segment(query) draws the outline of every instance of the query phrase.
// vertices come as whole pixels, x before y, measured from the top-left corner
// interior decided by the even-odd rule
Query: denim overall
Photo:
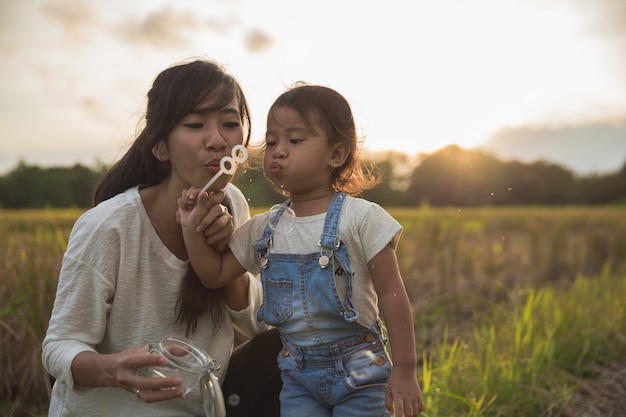
[[[370,329],[357,323],[358,313],[352,302],[352,272],[346,247],[337,234],[341,210],[346,193],[335,193],[326,215],[324,229],[319,241],[320,251],[309,254],[280,254],[271,252],[273,232],[280,217],[289,202],[284,203],[271,217],[262,237],[256,244],[257,256],[261,266],[261,278],[264,290],[263,303],[257,313],[257,318],[277,327],[281,333],[284,348],[278,356],[278,363],[282,373],[283,387],[281,394],[281,415],[310,417],[321,416],[347,417],[352,416],[390,416],[384,404],[386,383],[392,370],[379,321]],[[334,275],[346,280],[345,306],[339,296]]]

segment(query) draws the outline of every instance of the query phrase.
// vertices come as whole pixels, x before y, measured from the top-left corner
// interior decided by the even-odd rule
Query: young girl
[[[277,357],[284,384],[280,395],[282,416],[387,416],[395,411],[396,416],[416,416],[424,409],[421,392],[416,376],[416,353],[410,304],[400,274],[394,251],[401,233],[401,226],[379,205],[354,197],[377,182],[361,170],[355,124],[350,107],[345,98],[331,88],[300,84],[279,96],[268,113],[263,167],[266,175],[278,189],[290,197],[280,208],[256,216],[234,232],[229,250],[222,254],[207,249],[201,234],[195,231],[198,221],[207,213],[202,203],[194,207],[196,200],[204,201],[207,197],[194,188],[184,191],[179,202],[179,214],[191,263],[204,285],[210,288],[222,287],[247,270],[260,273],[264,290],[263,303],[257,313],[257,318],[279,328],[284,348]],[[387,328],[393,360],[393,366],[385,347],[385,337],[378,309],[379,305]]]

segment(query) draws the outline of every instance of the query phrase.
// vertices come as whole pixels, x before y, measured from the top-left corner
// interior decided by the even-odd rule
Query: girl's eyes
[[[265,146],[267,147],[271,147],[276,145],[277,141],[273,140],[267,140],[266,138]],[[304,141],[303,139],[299,139],[293,138],[295,139],[290,139],[288,140],[290,144],[298,144]]]

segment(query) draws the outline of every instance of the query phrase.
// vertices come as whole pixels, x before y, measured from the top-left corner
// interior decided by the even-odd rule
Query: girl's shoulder
[[[347,196],[344,203],[343,213],[350,213],[350,215],[366,215],[379,214],[388,213],[380,205],[374,202],[358,197]]]
[[[239,188],[230,183],[224,188],[225,198],[225,205],[227,205],[234,219],[236,227],[237,227],[246,222],[250,217],[249,205],[244,195]]]
[[[401,228],[397,220],[386,211],[383,207],[376,203],[362,198],[354,197],[347,197],[342,208],[342,222],[347,222],[356,228],[360,229],[365,228],[375,230],[382,228],[397,229]]]

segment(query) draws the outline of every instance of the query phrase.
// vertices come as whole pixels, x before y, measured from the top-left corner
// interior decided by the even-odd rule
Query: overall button
[[[385,358],[381,356],[377,356],[374,361],[375,364],[379,366],[381,366],[385,364],[386,362]]]
[[[289,356],[289,350],[286,348],[284,348],[281,353],[282,356],[285,357]]]
[[[371,343],[375,341],[375,336],[372,334],[367,334],[364,339],[366,343]]]

